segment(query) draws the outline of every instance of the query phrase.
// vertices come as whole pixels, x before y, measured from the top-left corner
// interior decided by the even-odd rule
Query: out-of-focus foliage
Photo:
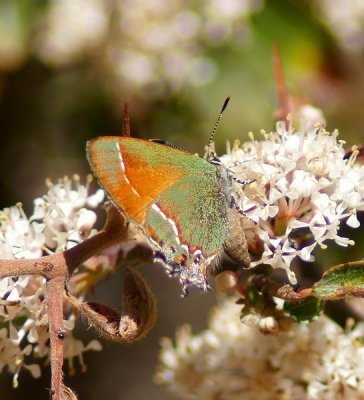
[[[42,194],[45,177],[89,173],[84,154],[85,140],[98,135],[115,134],[121,132],[121,111],[125,100],[130,105],[133,135],[147,138],[154,137],[165,139],[192,151],[202,152],[222,103],[227,95],[232,95],[232,101],[219,128],[216,140],[218,153],[223,153],[226,139],[246,139],[248,131],[272,128],[273,115],[278,106],[272,58],[273,43],[280,47],[288,90],[301,102],[307,101],[323,110],[331,132],[335,127],[344,133],[349,145],[362,142],[364,129],[362,110],[364,106],[364,7],[360,0],[284,0],[193,0],[187,1],[175,0],[0,0],[0,135],[1,139],[0,176],[0,208],[22,201],[27,210],[31,209],[30,200]],[[206,320],[205,313],[209,299],[198,295],[182,302],[179,298],[179,290],[161,276],[151,272],[155,292],[162,293],[160,322],[148,347],[145,343],[119,352],[121,357],[134,357],[134,364],[120,360],[115,368],[103,369],[85,391],[84,398],[91,398],[90,390],[100,389],[105,397],[145,399],[144,386],[133,383],[131,375],[141,360],[144,369],[141,378],[144,382],[153,375],[159,336],[171,336],[174,326],[187,321],[201,328]],[[147,390],[151,398],[161,398],[162,389],[152,389],[151,383]],[[117,381],[122,374],[125,378],[123,388],[116,389],[111,383]],[[197,300],[200,305],[199,314],[191,313]],[[155,355],[147,365],[145,351]],[[22,398],[16,393],[5,398]],[[107,360],[105,353],[97,359]]]

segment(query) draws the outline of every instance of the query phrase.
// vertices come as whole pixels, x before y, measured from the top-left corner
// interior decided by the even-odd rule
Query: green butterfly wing
[[[141,226],[148,236],[157,257],[173,274],[177,274],[185,287],[193,284],[206,289],[207,268],[216,261],[222,252],[228,229],[227,211],[228,207],[226,196],[222,188],[217,168],[205,160],[194,155],[166,145],[149,141],[126,137],[100,137],[89,142],[87,146],[87,156],[94,174],[113,202],[125,212],[129,218]]]
[[[154,203],[149,209],[147,214],[146,227],[151,236],[152,240],[156,242],[156,248],[160,247],[162,252],[162,260],[166,266],[170,268],[172,272],[178,274],[184,286],[194,285],[205,288],[207,284],[206,280],[207,268],[216,262],[223,251],[223,247],[228,233],[227,204],[226,196],[221,189],[214,166],[214,173],[186,176],[181,179],[155,199]]]

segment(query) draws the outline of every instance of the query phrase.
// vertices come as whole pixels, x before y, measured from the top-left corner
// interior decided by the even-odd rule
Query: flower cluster
[[[323,23],[327,26],[342,48],[351,53],[362,53],[364,46],[364,33],[362,20],[364,16],[364,4],[359,0],[350,0],[343,2],[339,0],[330,0],[318,1],[314,0],[312,4]]]
[[[38,34],[36,42],[36,48],[40,59],[45,63],[55,66],[63,66],[80,61],[86,56],[99,48],[106,36],[109,26],[109,21],[111,14],[111,3],[98,0],[77,1],[69,0],[62,1],[52,1],[48,12],[38,28]]]
[[[239,206],[249,222],[246,229],[247,239],[252,251],[258,257],[251,263],[252,267],[262,263],[269,264],[274,268],[282,268],[286,270],[291,283],[296,283],[295,273],[290,269],[292,261],[297,257],[309,262],[313,260],[312,252],[317,245],[326,248],[325,241],[334,240],[338,245],[345,246],[354,245],[353,241],[348,238],[340,236],[339,231],[342,222],[355,229],[360,225],[355,212],[364,209],[364,167],[356,162],[358,151],[354,149],[349,157],[345,155],[344,141],[338,140],[338,132],[327,132],[323,125],[303,124],[296,133],[291,125],[282,121],[277,124],[277,131],[269,133],[263,132],[263,140],[257,141],[251,133],[251,140],[241,145],[236,142],[228,154],[221,157],[223,163],[237,181],[253,181],[247,185],[236,184]]]
[[[92,228],[96,220],[96,214],[88,208],[95,207],[103,201],[104,193],[100,190],[90,196],[88,186],[81,185],[76,175],[73,180],[65,178],[54,184],[48,182],[48,192],[45,196],[35,199],[33,213],[28,219],[23,210],[21,204],[0,211],[0,258],[5,259],[36,258],[43,255],[64,250],[73,246],[92,234]],[[40,368],[35,364],[27,365],[27,356],[32,355],[47,361],[49,357],[48,335],[47,328],[48,320],[44,301],[45,295],[45,281],[42,277],[26,275],[15,278],[9,277],[0,280],[0,320],[3,327],[0,331],[0,353],[2,354],[0,362],[0,372],[6,367],[14,374],[14,387],[18,384],[18,375],[22,368],[26,368],[37,378],[40,374]],[[64,346],[65,350],[65,358],[69,360],[70,372],[74,369],[73,358],[77,357],[84,369],[82,354],[88,350],[100,350],[100,344],[96,341],[92,341],[86,346],[72,336],[72,330],[74,326],[74,317],[71,313],[64,322],[65,336]]]
[[[240,308],[237,304],[225,303],[215,309],[209,324],[209,329],[196,335],[192,335],[190,326],[182,326],[177,333],[175,347],[170,339],[164,338],[162,342],[161,362],[156,378],[158,383],[167,384],[169,388],[178,398],[192,400],[222,398],[226,400],[250,399],[273,400],[281,399],[320,400],[342,399],[349,400],[364,398],[364,371],[362,367],[364,360],[364,349],[361,345],[364,338],[364,324],[359,324],[355,329],[345,332],[325,316],[310,324],[295,324],[292,330],[278,335],[265,335],[241,323],[239,319]]]
[[[139,95],[147,88],[148,98],[162,96],[173,93],[184,84],[199,85],[210,81],[216,76],[217,66],[208,51],[215,46],[226,43],[240,47],[250,42],[250,31],[247,21],[250,15],[260,9],[261,0],[210,0],[206,2],[174,0],[166,2],[159,0],[148,1],[138,0],[132,1],[124,0],[115,2],[98,0],[52,0],[33,23],[31,38],[25,38],[21,32],[21,19],[17,17],[20,12],[15,3],[1,9],[4,19],[3,23],[0,12],[0,33],[2,25],[6,28],[8,19],[13,19],[14,32],[6,32],[0,39],[0,66],[12,68],[24,61],[29,51],[27,40],[36,39],[31,47],[40,61],[54,68],[60,68],[89,60],[91,67],[109,83],[109,87],[117,93],[121,91],[124,97],[126,89],[133,90]]]
[[[227,41],[243,44],[247,42],[248,32],[248,27],[245,21],[249,15],[258,8],[260,1],[254,0],[237,1],[233,0],[210,0],[204,3],[193,1],[187,3],[180,0],[171,1],[167,3],[159,0],[148,2],[138,0],[133,2],[127,1],[119,2],[119,30],[114,33],[114,37],[106,49],[106,60],[109,69],[117,79],[117,83],[131,87],[150,87],[155,95],[177,90],[184,84],[198,85],[211,81],[217,75],[217,66],[213,59],[207,55],[209,48]]]

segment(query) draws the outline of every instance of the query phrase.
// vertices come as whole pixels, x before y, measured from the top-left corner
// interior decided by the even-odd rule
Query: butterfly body
[[[178,275],[185,288],[191,285],[207,289],[207,269],[215,265],[226,248],[228,240],[231,236],[229,228],[233,213],[231,209],[231,183],[227,172],[223,166],[213,164],[193,154],[156,142],[127,137],[116,137],[110,136],[93,139],[87,145],[87,156],[93,172],[99,182],[115,205],[124,212],[129,219],[137,224],[147,237],[154,252],[156,260],[162,262],[170,271],[172,275]]]

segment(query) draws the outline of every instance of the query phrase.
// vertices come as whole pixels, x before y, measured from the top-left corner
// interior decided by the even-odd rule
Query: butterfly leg
[[[256,182],[256,179],[250,180],[248,180],[244,181],[239,179],[234,176],[232,176],[231,179],[235,182],[243,186],[244,187],[249,184]]]

